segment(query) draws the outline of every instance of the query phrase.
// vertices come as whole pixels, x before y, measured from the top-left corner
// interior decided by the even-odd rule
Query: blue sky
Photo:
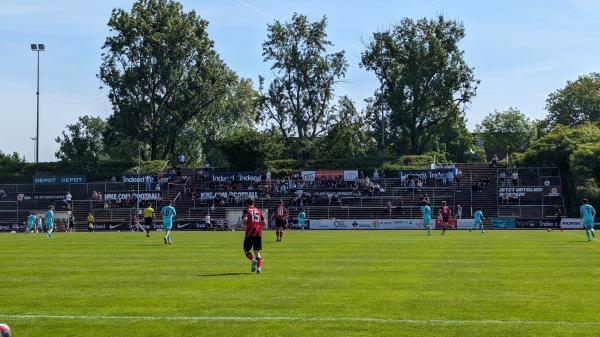
[[[475,69],[476,78],[481,80],[477,96],[467,112],[468,127],[471,131],[488,114],[514,107],[533,120],[546,117],[545,104],[548,95],[582,75],[600,71],[600,2],[592,0],[537,1],[437,0],[412,1],[408,0],[299,0],[181,0],[184,10],[196,10],[197,14],[209,21],[209,37],[215,41],[215,48],[225,62],[241,76],[250,78],[257,84],[258,74],[270,78],[270,64],[263,63],[261,46],[267,35],[266,26],[275,20],[290,21],[294,12],[304,14],[313,22],[327,15],[328,20],[327,35],[334,45],[330,51],[345,50],[350,66],[344,83],[337,88],[336,94],[349,96],[359,108],[364,106],[363,100],[371,95],[380,85],[375,75],[359,68],[360,53],[374,32],[383,30],[405,17],[417,19],[443,14],[448,18],[464,22],[467,37],[460,44],[468,64]],[[80,115],[108,117],[111,112],[106,89],[100,90],[100,81],[96,78],[101,62],[102,45],[109,34],[107,23],[113,8],[131,9],[133,0],[20,0],[7,0],[0,3],[0,112],[4,121],[0,134],[0,151],[7,153],[17,152],[28,161],[34,161],[34,142],[30,139],[36,135],[36,99],[37,53],[30,50],[30,43],[45,43],[46,51],[40,53],[40,161],[55,161],[54,152],[59,148],[54,140],[68,124],[76,123]]]

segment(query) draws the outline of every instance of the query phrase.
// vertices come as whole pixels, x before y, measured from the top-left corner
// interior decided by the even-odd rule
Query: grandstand
[[[345,182],[336,187],[316,187],[304,188],[300,197],[294,190],[276,193],[275,182],[262,181],[256,184],[246,182],[234,189],[220,189],[217,183],[209,189],[204,178],[199,175],[197,170],[183,168],[180,180],[162,184],[160,192],[153,189],[145,190],[145,183],[117,182],[103,182],[61,185],[15,184],[0,184],[0,223],[24,223],[30,210],[43,215],[49,204],[53,204],[59,220],[74,214],[77,230],[86,230],[85,218],[90,211],[98,222],[128,222],[136,211],[137,201],[126,197],[138,194],[149,195],[149,200],[141,203],[151,202],[158,213],[162,205],[162,200],[172,200],[178,212],[177,218],[200,222],[209,211],[213,220],[226,218],[234,224],[241,215],[244,195],[249,193],[255,196],[257,205],[269,213],[281,198],[289,211],[291,220],[296,217],[300,208],[304,208],[309,219],[411,219],[420,218],[419,199],[426,194],[435,213],[442,201],[446,201],[454,213],[458,204],[462,206],[464,218],[470,218],[478,207],[482,208],[486,218],[502,217],[529,219],[541,219],[553,216],[555,205],[564,209],[565,202],[562,192],[562,182],[557,168],[545,168],[527,167],[509,169],[482,164],[456,164],[456,170],[462,172],[459,187],[456,180],[444,185],[441,180],[432,179],[420,187],[404,185],[399,177],[376,180],[380,188],[374,191],[363,185]],[[204,193],[213,196],[220,194],[224,200],[211,206],[212,201],[203,198]],[[505,200],[501,197],[506,193],[517,193],[517,199]],[[72,196],[71,205],[65,205],[63,198],[68,191]],[[512,172],[517,172],[518,178],[513,184]],[[115,196],[122,196],[121,204],[117,205]],[[504,181],[498,179],[503,171],[507,177]],[[202,193],[194,197],[193,191],[197,189]],[[101,194],[103,198],[99,201],[94,192]],[[271,197],[267,198],[266,185]],[[111,196],[108,201],[104,196]]]

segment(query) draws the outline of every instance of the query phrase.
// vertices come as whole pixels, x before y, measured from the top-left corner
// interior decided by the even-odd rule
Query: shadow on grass
[[[195,276],[202,277],[210,277],[229,276],[247,275],[254,274],[255,273],[249,272],[239,272],[235,273],[225,273],[207,274],[201,274]]]

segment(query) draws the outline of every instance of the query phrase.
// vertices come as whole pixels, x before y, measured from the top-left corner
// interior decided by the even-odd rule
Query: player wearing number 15
[[[262,229],[267,223],[260,210],[254,206],[254,197],[248,197],[245,201],[247,208],[243,210],[242,223],[242,229],[245,230],[245,237],[243,245],[244,254],[251,262],[251,271],[254,272],[261,273],[262,261],[260,252],[262,249]],[[254,256],[250,251],[250,250],[254,250]]]
[[[590,233],[591,231],[591,235],[595,237],[594,224],[594,219],[596,215],[596,212],[593,206],[589,205],[588,199],[583,199],[583,204],[580,208],[580,216],[589,241],[591,241]]]
[[[176,213],[175,208],[171,206],[172,202],[170,200],[165,203],[168,204],[161,209],[161,213],[163,217],[163,223],[164,229],[166,232],[164,239],[164,243],[167,244],[171,244],[170,233],[172,226],[173,216],[177,214]]]

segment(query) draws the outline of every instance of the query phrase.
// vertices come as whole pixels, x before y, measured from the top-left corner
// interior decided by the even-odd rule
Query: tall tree
[[[174,155],[185,128],[194,120],[202,126],[210,125],[214,117],[210,109],[214,103],[225,96],[236,77],[219,58],[206,31],[208,22],[196,15],[195,11],[184,12],[180,3],[168,0],[142,0],[135,2],[130,12],[120,9],[114,9],[108,24],[114,35],[107,38],[103,48],[107,50],[102,55],[102,63],[98,77],[110,89],[109,98],[113,106],[113,114],[108,120],[107,140],[113,147],[128,147],[132,153],[138,152],[136,144],[142,144],[142,159],[166,159]]]
[[[364,122],[364,118],[361,114],[357,112],[353,102],[347,96],[343,96],[339,100],[326,135],[320,137],[316,142],[319,158],[349,158],[369,156],[378,153],[377,144],[374,139],[368,124]]]
[[[384,117],[387,137],[397,140],[393,143],[392,152],[396,154],[421,154],[427,150],[426,141],[427,134],[436,133],[442,128],[452,124],[464,114],[464,110],[475,95],[479,81],[474,78],[473,71],[464,60],[464,52],[460,50],[458,44],[465,37],[465,30],[462,23],[446,19],[441,15],[435,20],[425,18],[417,21],[407,18],[402,19],[399,23],[391,26],[388,31],[380,34],[380,39],[373,39],[362,54],[360,66],[376,73],[382,84],[382,90],[376,92],[372,103],[388,112]]]
[[[575,127],[583,124],[584,122],[589,121],[600,126],[600,73],[592,73],[588,75],[581,76],[574,82],[568,81],[565,87],[550,94],[546,102],[545,108],[548,112],[547,118],[541,121],[541,127],[546,131],[559,124]]]
[[[570,157],[577,149],[582,144],[600,144],[600,127],[588,122],[573,128],[560,124],[534,142],[525,152],[522,161],[522,165],[541,166],[557,166],[563,173],[570,172]]]
[[[274,77],[267,91],[263,92],[265,78],[260,77],[260,86],[262,94],[262,109],[267,123],[273,123],[278,127],[290,146],[297,143],[296,154],[306,159],[316,137],[325,133],[329,125],[333,111],[331,102],[334,97],[334,87],[344,76],[348,66],[343,51],[327,54],[327,47],[333,44],[326,39],[327,20],[325,16],[318,22],[310,23],[306,16],[295,13],[290,24],[277,21],[268,27],[268,38],[263,44],[264,62],[274,62],[271,67]]]
[[[536,138],[536,124],[533,122],[517,109],[511,107],[507,111],[501,112],[496,111],[492,114],[490,114],[483,119],[480,125],[476,125],[476,131],[484,141],[484,145],[487,150],[494,150],[503,153],[508,153],[509,155],[522,148],[524,149],[531,145]]]
[[[56,158],[63,161],[70,161],[74,169],[82,173],[88,173],[93,172],[97,166],[100,157],[106,154],[103,143],[103,134],[106,128],[107,122],[103,119],[99,117],[85,116],[80,116],[77,123],[66,126],[67,131],[62,131],[62,139],[59,135],[55,140],[59,145],[59,149],[55,154]]]

